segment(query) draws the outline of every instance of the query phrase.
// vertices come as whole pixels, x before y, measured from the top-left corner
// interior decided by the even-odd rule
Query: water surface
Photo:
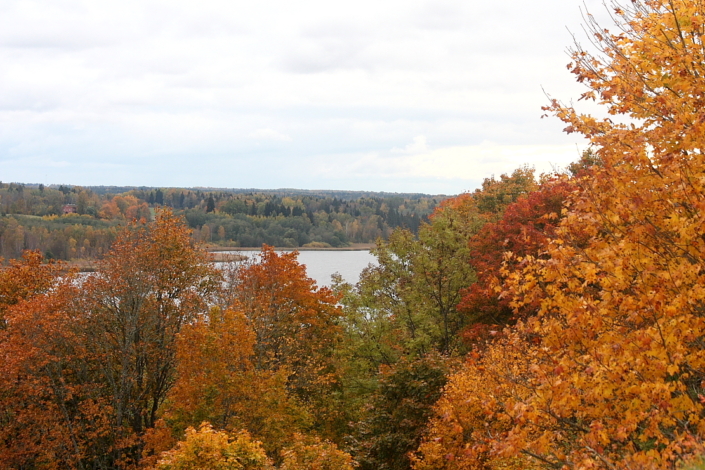
[[[358,281],[362,270],[370,264],[377,265],[376,259],[368,250],[350,251],[320,250],[322,251],[308,250],[299,252],[298,261],[306,267],[307,275],[316,281],[319,286],[331,286],[331,276],[335,273],[339,273],[346,282],[355,283]],[[260,253],[256,251],[238,251],[233,253],[254,257]]]

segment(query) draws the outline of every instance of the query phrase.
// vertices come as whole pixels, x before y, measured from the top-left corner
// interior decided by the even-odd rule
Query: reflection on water
[[[357,251],[339,251],[328,250],[324,251],[300,251],[298,261],[302,264],[306,266],[308,276],[315,280],[319,286],[331,286],[331,276],[336,272],[340,274],[345,281],[352,283],[356,283],[362,270],[370,264],[377,265],[376,258],[370,252],[365,250]],[[240,251],[235,253],[250,256],[255,256],[260,252],[252,251]]]

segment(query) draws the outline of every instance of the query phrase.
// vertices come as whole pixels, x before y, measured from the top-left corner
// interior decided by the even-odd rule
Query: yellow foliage
[[[532,364],[537,384],[524,405],[529,416],[507,440],[506,446],[535,454],[553,463],[582,467],[672,468],[683,457],[699,451],[703,441],[703,388],[705,377],[705,356],[703,352],[705,297],[705,210],[705,170],[703,104],[705,64],[702,56],[704,5],[694,0],[634,1],[617,12],[618,31],[612,34],[593,23],[589,24],[603,55],[593,56],[578,48],[574,53],[573,71],[611,115],[625,115],[632,121],[622,124],[581,114],[555,101],[549,109],[568,124],[567,132],[580,132],[591,140],[599,164],[577,178],[582,190],[573,196],[568,214],[558,231],[561,242],[548,246],[549,261],[528,259],[509,285],[517,306],[541,298],[541,315],[524,326],[524,333],[541,338],[541,356]],[[540,437],[527,438],[532,432]]]
[[[521,456],[508,455],[500,445],[515,425],[519,402],[530,395],[531,375],[528,370],[532,353],[524,341],[520,341],[516,334],[511,334],[494,344],[481,354],[475,352],[470,354],[464,367],[451,377],[443,396],[435,406],[436,416],[430,423],[427,434],[418,451],[412,458],[414,470],[448,470],[527,469],[534,468],[531,461]]]
[[[210,312],[207,321],[200,321],[185,328],[177,343],[178,378],[171,392],[168,413],[172,421],[178,426],[192,425],[204,420],[214,423],[220,428],[229,430],[246,429],[258,438],[263,440],[268,451],[275,453],[290,441],[292,434],[308,424],[308,416],[305,410],[287,390],[288,369],[273,371],[256,369],[253,363],[255,336],[248,320],[242,313],[232,310],[221,311],[214,307]]]
[[[185,440],[178,443],[174,449],[163,454],[156,467],[157,470],[264,470],[273,469],[260,443],[252,440],[250,436],[246,431],[242,431],[233,436],[225,432],[214,430],[210,424],[203,422],[198,430],[189,427],[186,431]]]
[[[293,444],[282,451],[283,461],[279,470],[353,470],[357,465],[349,454],[343,451],[339,450],[335,444],[328,441],[323,441],[317,438],[295,434]]]
[[[453,380],[443,401],[416,468],[481,468],[447,463],[458,456],[454,449],[473,452],[487,444],[489,468],[498,464],[497,458],[531,458],[534,464],[553,468],[672,469],[703,450],[705,434],[705,181],[705,99],[705,3],[694,0],[634,0],[616,8],[614,33],[586,19],[600,53],[593,55],[578,47],[573,52],[572,72],[590,89],[582,98],[597,100],[612,115],[622,115],[622,122],[585,115],[556,101],[548,108],[567,124],[566,132],[579,132],[591,140],[596,165],[578,173],[576,181],[580,189],[571,196],[555,240],[546,249],[546,257],[515,260],[516,271],[504,271],[509,278],[504,295],[513,298],[513,307],[540,304],[539,315],[517,327],[517,337],[527,343],[522,393],[511,392],[516,382],[503,378],[496,387],[505,401],[488,401],[485,389],[496,389],[472,364]],[[510,354],[517,343],[493,345],[487,354]],[[498,433],[498,413],[505,413],[507,427]],[[494,377],[493,366],[486,361],[482,365]],[[489,418],[479,415],[483,406],[491,412]]]

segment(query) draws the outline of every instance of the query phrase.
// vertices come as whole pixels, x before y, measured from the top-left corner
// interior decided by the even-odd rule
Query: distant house
[[[63,207],[63,213],[64,215],[77,213],[77,206],[74,204],[65,204]]]

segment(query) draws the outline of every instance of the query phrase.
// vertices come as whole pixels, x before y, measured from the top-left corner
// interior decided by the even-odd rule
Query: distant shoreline
[[[346,247],[327,247],[323,248],[319,247],[274,247],[274,251],[356,251],[368,251],[375,248],[377,244],[371,243],[357,243]],[[207,246],[206,250],[212,253],[230,251],[260,251],[262,247],[231,247],[211,246]]]
[[[247,257],[239,257],[235,254],[230,255],[224,252],[249,252],[260,251],[262,247],[230,247],[206,246],[205,250],[210,253],[212,257],[212,261],[218,262],[238,260],[238,258],[244,259]],[[358,243],[345,247],[329,247],[325,248],[309,247],[298,247],[294,248],[288,247],[274,247],[275,251],[339,251],[368,251],[375,248],[377,244],[369,243]],[[91,259],[76,259],[76,260],[65,261],[67,268],[75,269],[79,272],[85,273],[96,272],[98,261]]]

